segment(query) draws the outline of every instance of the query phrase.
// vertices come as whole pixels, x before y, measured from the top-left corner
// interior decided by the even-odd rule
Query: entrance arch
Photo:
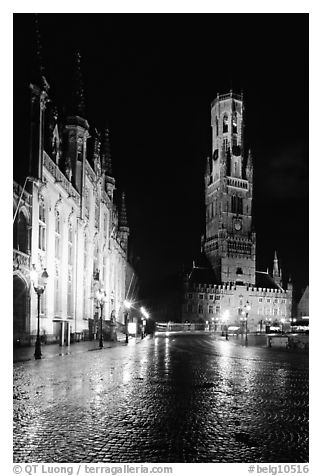
[[[28,307],[29,296],[28,289],[25,280],[17,274],[13,276],[13,337],[15,343],[19,338],[20,340],[26,335],[27,331]]]

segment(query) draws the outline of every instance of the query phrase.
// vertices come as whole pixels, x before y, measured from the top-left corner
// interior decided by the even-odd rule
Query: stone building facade
[[[205,175],[205,202],[206,220],[205,235],[202,239],[203,256],[201,265],[194,266],[185,279],[185,296],[182,309],[182,320],[206,322],[220,328],[224,326],[244,327],[247,323],[249,331],[263,331],[272,326],[287,326],[291,317],[292,295],[292,285],[289,281],[286,290],[282,286],[282,275],[276,252],[274,257],[272,273],[256,271],[256,235],[253,224],[252,213],[253,191],[253,161],[251,151],[246,151],[244,145],[244,106],[243,97],[232,92],[228,94],[218,95],[211,105],[212,153],[207,159]]]
[[[90,126],[86,118],[80,69],[78,71],[78,81],[74,82],[73,102],[64,121],[60,120],[56,109],[49,95],[49,85],[44,77],[40,76],[39,81],[30,85],[31,105],[30,176],[26,178],[23,187],[14,182],[14,251],[13,255],[14,281],[14,340],[21,342],[34,340],[37,328],[37,296],[30,281],[30,271],[33,265],[40,274],[45,268],[49,276],[48,283],[40,302],[40,333],[44,339],[69,344],[71,336],[82,336],[87,333],[93,334],[97,332],[100,309],[97,297],[97,290],[105,292],[105,300],[103,308],[103,320],[122,326],[124,322],[124,301],[128,293],[129,279],[135,272],[128,260],[128,245],[129,233],[124,192],[116,199],[115,179],[112,170],[109,132],[107,128],[100,133]]]

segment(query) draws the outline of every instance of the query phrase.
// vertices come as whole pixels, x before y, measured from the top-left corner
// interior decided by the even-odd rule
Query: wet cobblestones
[[[40,361],[21,362],[14,365],[14,462],[257,462],[308,462],[308,358],[307,354],[254,347],[243,347],[208,335],[149,339],[128,346],[123,345],[97,352],[83,352]]]

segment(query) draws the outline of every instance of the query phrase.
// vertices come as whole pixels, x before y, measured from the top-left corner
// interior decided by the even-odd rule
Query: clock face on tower
[[[241,229],[241,221],[237,220],[236,222],[235,220],[234,227],[236,231],[240,231]]]

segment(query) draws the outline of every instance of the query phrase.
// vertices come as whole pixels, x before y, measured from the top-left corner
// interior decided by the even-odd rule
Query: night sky
[[[243,91],[246,105],[246,145],[253,150],[255,173],[254,217],[257,235],[257,269],[262,270],[272,266],[274,250],[276,249],[285,275],[291,274],[298,293],[308,282],[308,15],[301,14],[66,14],[40,14],[39,18],[43,60],[52,98],[61,110],[70,95],[69,81],[73,54],[78,50],[82,56],[87,116],[90,125],[100,129],[106,125],[110,127],[113,167],[119,192],[126,191],[132,250],[140,258],[138,269],[142,282],[142,292],[148,293],[155,284],[181,272],[183,265],[188,266],[200,251],[200,237],[204,230],[204,173],[206,156],[211,152],[210,104],[217,94]],[[28,91],[34,47],[34,15],[14,14],[14,177],[22,176],[28,153]]]

